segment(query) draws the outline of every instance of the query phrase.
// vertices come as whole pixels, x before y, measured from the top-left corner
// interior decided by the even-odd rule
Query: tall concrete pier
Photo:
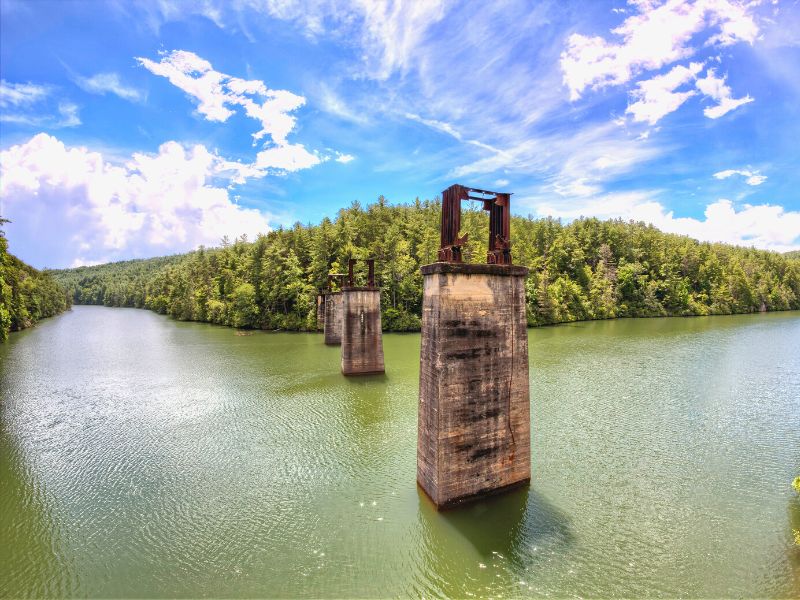
[[[340,345],[342,338],[342,291],[334,291],[334,282],[338,280],[340,290],[342,289],[345,274],[332,274],[328,276],[328,290],[324,295],[324,306],[325,310],[324,325],[324,340],[326,345]]]
[[[362,287],[354,285],[353,269],[355,261],[351,260],[349,264],[349,276],[347,285],[342,289],[342,328],[341,369],[343,374],[352,375],[385,372],[384,361],[380,304],[380,289],[374,285],[374,260],[368,260],[369,273],[367,285]]]
[[[450,507],[528,483],[531,475],[528,349],[524,282],[529,269],[511,264],[508,211],[510,195],[453,186],[444,193],[440,262],[421,267],[424,279],[418,425],[417,479],[420,486],[439,508]],[[461,248],[467,237],[459,238],[460,200],[481,200],[490,214],[490,241],[487,264],[465,264],[461,262]]]

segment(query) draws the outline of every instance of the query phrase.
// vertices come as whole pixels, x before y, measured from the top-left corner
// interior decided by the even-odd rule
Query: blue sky
[[[176,2],[21,2],[2,0],[0,25],[0,214],[13,221],[4,227],[13,253],[37,267],[60,267],[174,253],[216,243],[224,235],[254,234],[297,221],[314,223],[356,200],[367,204],[383,193],[392,203],[434,197],[453,182],[513,193],[513,213],[574,219],[580,215],[645,220],[665,230],[702,238],[782,251],[800,248],[800,5],[799,1],[677,0],[518,2],[259,0]]]

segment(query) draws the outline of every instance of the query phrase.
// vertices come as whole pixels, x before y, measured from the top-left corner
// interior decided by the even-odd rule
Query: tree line
[[[9,221],[0,217],[0,342],[6,341],[10,332],[30,327],[43,318],[55,315],[69,308],[71,296],[67,294],[63,288],[58,285],[51,275],[39,271],[26,264],[8,252],[8,243],[1,226]]]
[[[167,257],[129,261],[51,272],[75,303],[145,308],[180,319],[271,330],[314,330],[316,295],[326,286],[328,273],[345,273],[348,258],[376,258],[376,275],[380,284],[383,327],[388,331],[419,330],[423,287],[419,266],[435,261],[439,243],[440,202],[429,200],[390,206],[382,196],[376,203],[363,207],[357,202],[339,212],[334,220],[325,218],[317,225],[301,225],[273,230],[250,241],[244,236],[234,240],[223,239],[221,247]],[[800,308],[800,261],[774,252],[720,244],[701,243],[688,237],[664,233],[644,223],[582,218],[565,225],[553,218],[512,218],[512,249],[514,262],[532,269],[527,282],[527,321],[532,326],[591,319],[744,313]],[[488,215],[475,205],[464,208],[461,232],[470,235],[464,253],[466,262],[485,262]]]

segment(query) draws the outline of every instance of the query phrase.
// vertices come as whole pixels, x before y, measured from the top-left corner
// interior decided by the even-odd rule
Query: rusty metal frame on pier
[[[467,187],[455,183],[442,192],[442,212],[440,246],[438,257],[438,262],[463,263],[462,247],[468,242],[468,235],[459,238],[461,219],[461,201],[472,200],[483,202],[483,209],[489,212],[489,235],[487,257],[487,264],[512,265],[510,235],[510,193],[502,193]]]
[[[328,275],[327,284],[327,292],[330,293],[334,291],[333,283],[338,283],[339,291],[343,289],[345,281],[346,274],[340,273],[333,273]]]
[[[370,288],[376,288],[375,284],[374,265],[375,259],[371,258],[363,261],[367,263],[368,268],[367,287]],[[354,278],[354,268],[358,260],[351,257],[348,262],[348,272],[347,279],[348,287],[355,287]]]

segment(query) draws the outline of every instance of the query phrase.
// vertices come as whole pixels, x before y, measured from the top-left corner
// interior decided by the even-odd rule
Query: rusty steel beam
[[[338,282],[339,292],[344,286],[344,282],[346,275],[341,273],[334,273],[328,275],[328,285],[327,289],[329,292],[333,292],[333,284]]]
[[[374,265],[375,259],[372,258],[363,260],[367,263],[368,270],[367,283],[366,287],[372,289],[376,287],[375,282]],[[354,267],[359,260],[351,258],[348,261],[348,268],[347,281],[348,287],[355,287]]]
[[[487,264],[512,265],[510,234],[510,193],[493,192],[454,184],[442,192],[442,214],[440,234],[440,248],[438,254],[438,262],[462,263],[463,259],[462,249],[468,240],[468,235],[459,237],[461,218],[461,201],[472,200],[483,202],[483,209],[489,212],[489,236],[487,256]],[[470,195],[471,192],[489,197],[479,197]]]

